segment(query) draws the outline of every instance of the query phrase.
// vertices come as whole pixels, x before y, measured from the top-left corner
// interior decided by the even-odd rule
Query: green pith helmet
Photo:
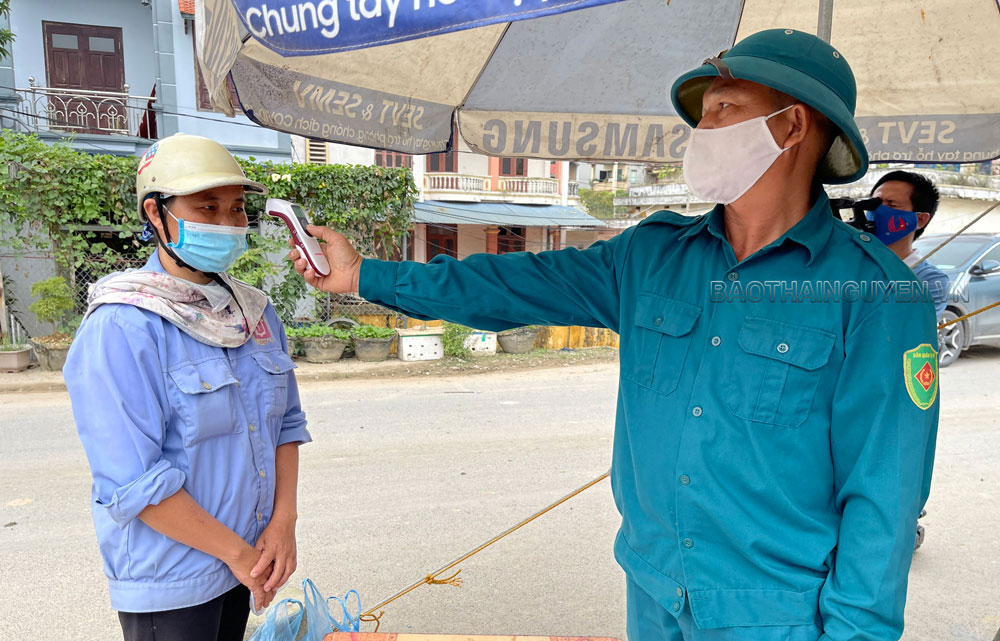
[[[695,128],[702,116],[702,96],[713,80],[719,76],[751,81],[780,91],[813,108],[828,118],[839,131],[830,149],[818,168],[817,176],[823,183],[838,184],[853,182],[865,175],[869,163],[868,154],[854,118],[857,90],[854,75],[848,63],[838,51],[815,35],[790,29],[772,29],[759,32],[744,39],[719,56],[706,60],[702,66],[679,77],[672,86],[671,99],[675,110],[686,123]]]
[[[180,196],[192,194],[208,189],[225,186],[244,186],[247,191],[264,194],[269,190],[262,184],[248,179],[239,164],[228,150],[218,142],[199,136],[184,134],[176,134],[158,141],[151,146],[139,162],[136,184],[138,211],[141,219],[145,220],[144,201],[149,194],[158,192],[166,196]]]

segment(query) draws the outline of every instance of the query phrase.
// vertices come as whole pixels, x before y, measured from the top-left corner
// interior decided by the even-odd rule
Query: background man
[[[439,256],[427,264],[362,260],[342,235],[316,226],[310,230],[325,241],[332,274],[320,279],[293,250],[295,266],[311,285],[329,292],[359,291],[365,298],[420,318],[439,318],[497,331],[524,323],[611,327],[621,335],[621,372],[612,471],[612,490],[623,520],[613,551],[627,575],[629,639],[678,641],[800,641],[895,640],[901,635],[907,575],[913,548],[913,524],[928,489],[938,417],[934,313],[930,303],[892,295],[899,280],[915,287],[913,273],[872,237],[834,219],[822,183],[850,183],[865,173],[869,160],[853,117],[857,93],[853,73],[841,54],[817,37],[790,29],[758,32],[674,82],[671,94],[676,110],[694,128],[684,160],[685,177],[694,192],[721,204],[701,218],[662,211],[616,237],[586,249],[471,256],[461,261]],[[710,284],[720,280],[734,285],[781,280],[813,286],[831,281],[888,281],[889,295],[875,299],[714,301]]]
[[[884,205],[893,209],[915,214],[916,226],[912,232],[888,244],[889,248],[914,271],[915,275],[926,284],[934,301],[936,312],[939,318],[947,305],[949,278],[934,265],[926,261],[912,246],[913,240],[920,237],[935,214],[939,203],[939,192],[932,182],[922,174],[899,170],[889,172],[882,176],[874,186],[870,195],[881,199]]]

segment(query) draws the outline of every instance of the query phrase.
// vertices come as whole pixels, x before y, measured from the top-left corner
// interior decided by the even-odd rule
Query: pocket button
[[[777,348],[776,348],[778,352],[783,354],[788,352],[789,348],[788,344],[784,342],[782,342],[777,345]]]
[[[207,382],[202,382],[202,387],[207,390],[211,390],[212,389],[212,385]]]

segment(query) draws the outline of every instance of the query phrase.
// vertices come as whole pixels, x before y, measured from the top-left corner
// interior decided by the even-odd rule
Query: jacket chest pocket
[[[736,416],[750,421],[789,428],[800,426],[808,416],[824,365],[828,362],[835,339],[834,334],[820,329],[765,319],[748,317],[744,320],[739,333],[737,350],[729,368],[726,401],[730,411]]]
[[[621,371],[622,379],[665,395],[672,393],[677,386],[691,342],[691,332],[701,312],[701,307],[652,294],[641,294],[637,297],[632,334],[625,348],[625,357]]]
[[[251,355],[254,361],[261,371],[259,389],[265,409],[265,416],[268,426],[279,428],[287,407],[288,386],[290,373],[296,366],[290,357],[284,351],[272,351],[268,352],[257,352]]]
[[[232,373],[227,361],[218,358],[204,362],[183,365],[169,371],[168,375],[179,393],[177,413],[184,423],[183,444],[188,447],[210,438],[238,433],[243,430],[238,419],[235,396],[237,380]]]

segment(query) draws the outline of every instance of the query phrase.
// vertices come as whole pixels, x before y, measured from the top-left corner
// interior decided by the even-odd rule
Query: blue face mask
[[[166,244],[176,253],[179,258],[192,268],[209,273],[219,273],[227,271],[248,248],[246,237],[247,227],[240,227],[195,223],[178,218],[168,208],[166,212],[178,222],[178,241]]]
[[[889,245],[916,231],[917,227],[917,213],[909,211],[894,209],[884,205],[880,205],[874,210],[866,213],[867,219],[874,222],[876,235],[884,244]]]

